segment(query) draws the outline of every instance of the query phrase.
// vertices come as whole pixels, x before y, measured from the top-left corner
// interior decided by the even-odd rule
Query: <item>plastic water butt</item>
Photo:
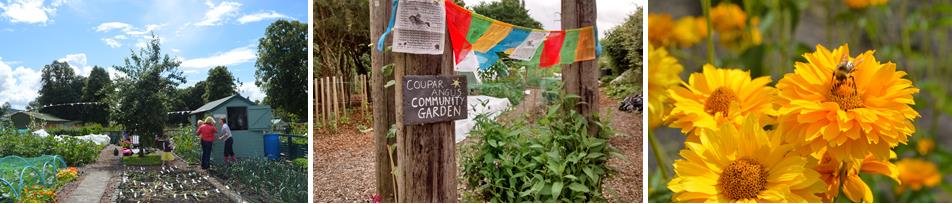
[[[280,143],[279,136],[276,134],[265,134],[263,138],[264,138],[264,148],[265,156],[271,160],[276,160],[280,159]]]

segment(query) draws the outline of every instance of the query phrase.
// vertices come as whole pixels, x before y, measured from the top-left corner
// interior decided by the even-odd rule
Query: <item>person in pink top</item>
[[[210,158],[212,150],[212,146],[216,135],[218,131],[214,124],[214,119],[211,117],[207,117],[204,121],[204,123],[200,125],[196,131],[196,134],[200,137],[202,150],[201,165],[201,169],[208,169],[210,165]]]

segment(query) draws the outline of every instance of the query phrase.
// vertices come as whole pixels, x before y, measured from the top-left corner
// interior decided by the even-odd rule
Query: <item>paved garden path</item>
[[[113,145],[109,145],[101,151],[101,153],[98,159],[95,163],[82,167],[81,171],[85,174],[78,180],[79,184],[73,191],[63,198],[58,201],[60,202],[71,203],[98,203],[109,186],[110,179],[115,172],[113,171],[120,165],[116,157],[112,155]]]

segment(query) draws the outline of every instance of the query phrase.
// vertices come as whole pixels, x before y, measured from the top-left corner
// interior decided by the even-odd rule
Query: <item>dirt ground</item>
[[[362,133],[356,129],[356,125],[351,125],[334,131],[318,130],[313,142],[314,154],[314,202],[371,202],[375,192],[374,143],[372,132]],[[637,203],[642,201],[642,117],[641,113],[628,113],[617,111],[618,102],[602,96],[600,103],[602,118],[611,118],[611,123],[616,132],[616,136],[610,139],[610,143],[620,151],[626,158],[611,158],[608,165],[615,170],[615,174],[605,180],[603,192],[609,202]],[[540,101],[528,99],[516,109],[526,109],[530,111],[520,110],[515,110],[516,114],[524,114],[540,107],[542,105]],[[473,142],[469,138],[457,144],[458,155],[462,145]],[[465,189],[464,182],[459,182],[459,194],[462,199]],[[361,113],[356,113],[350,118],[362,118]],[[610,113],[611,117],[606,116]]]

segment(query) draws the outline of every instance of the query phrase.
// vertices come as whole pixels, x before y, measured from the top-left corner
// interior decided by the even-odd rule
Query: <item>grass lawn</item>
[[[161,158],[158,153],[152,153],[142,157],[137,154],[132,156],[122,157],[122,163],[126,165],[137,166],[157,166],[162,164]]]

